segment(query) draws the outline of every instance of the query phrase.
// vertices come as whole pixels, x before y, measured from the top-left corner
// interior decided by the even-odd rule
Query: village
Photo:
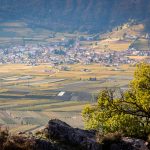
[[[62,64],[74,64],[78,63],[85,64],[98,63],[103,65],[107,65],[116,66],[123,64],[135,64],[139,62],[139,60],[137,59],[133,59],[129,56],[150,56],[150,51],[148,50],[138,50],[134,48],[130,48],[126,50],[118,51],[113,50],[103,51],[99,50],[98,52],[88,47],[84,47],[80,44],[80,40],[76,40],[74,41],[65,41],[55,42],[47,44],[34,44],[28,43],[23,45],[19,45],[17,44],[7,48],[0,48],[0,63],[3,64],[26,64],[35,66],[36,65],[43,63],[49,63],[53,66],[56,66]],[[149,61],[149,59],[146,60]]]

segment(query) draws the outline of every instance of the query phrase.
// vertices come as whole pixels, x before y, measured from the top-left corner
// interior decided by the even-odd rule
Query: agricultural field
[[[145,34],[143,33],[144,29],[144,25],[143,24],[131,25],[125,24],[122,26],[118,27],[114,29],[110,32],[106,33],[102,35],[101,36],[101,40],[97,41],[96,41],[92,44],[91,44],[93,49],[98,52],[105,51],[109,51],[113,50],[114,51],[119,51],[126,50],[131,46],[140,50],[140,49],[145,50],[145,49],[149,50],[149,48],[148,41],[144,39],[140,39],[135,42],[135,39],[131,37],[141,37]]]
[[[11,45],[15,45],[34,44],[40,44],[42,45],[51,43],[56,42],[71,40],[75,40],[82,37],[84,39],[97,36],[98,38],[90,40],[80,40],[80,46],[83,48],[87,48],[92,49],[97,52],[110,51],[119,51],[126,50],[130,47],[133,47],[140,50],[140,49],[145,50],[149,50],[149,41],[143,37],[144,33],[144,25],[142,24],[133,25],[125,24],[114,29],[104,34],[91,34],[75,32],[73,33],[68,33],[54,32],[50,30],[43,28],[35,28],[23,22],[15,21],[17,22],[4,22],[0,23],[0,48],[7,47]],[[140,37],[136,40],[131,37]],[[67,47],[61,46],[59,47],[63,49]]]
[[[0,124],[4,126],[8,126],[12,133],[21,131],[28,132],[33,132],[40,129],[47,124],[48,120],[56,118],[60,119],[66,122],[75,127],[83,128],[83,124],[81,114],[82,109],[84,108],[85,104],[91,103],[95,103],[97,95],[101,89],[114,87],[123,89],[128,87],[129,82],[132,78],[135,66],[124,65],[116,67],[114,66],[103,66],[98,64],[84,65],[82,64],[66,65],[71,69],[67,71],[61,70],[61,66],[53,67],[48,64],[43,64],[36,66],[32,66],[21,64],[6,64],[4,65],[0,65]],[[93,81],[89,78],[95,78],[97,79]]]
[[[80,35],[85,37],[89,35],[88,34],[82,33],[77,33],[79,32],[73,33],[66,33],[56,32],[49,30],[45,28],[35,27],[33,27],[26,23],[22,21],[17,21],[15,22],[1,22],[0,25],[0,47],[8,47],[12,45],[22,44],[26,43],[27,44],[49,44],[50,42],[54,42],[63,41],[67,39],[76,39],[76,37]]]

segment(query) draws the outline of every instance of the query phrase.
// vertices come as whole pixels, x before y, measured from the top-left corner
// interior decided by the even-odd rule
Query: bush
[[[101,135],[99,140],[101,141],[99,141],[102,145],[103,143],[103,149],[108,150],[110,150],[112,145],[115,144],[119,145],[120,142],[121,144],[121,139],[122,137],[120,133],[116,132],[114,133],[109,133],[103,136],[102,137]]]
[[[21,136],[12,136],[10,135],[8,130],[6,129],[4,129],[0,128],[0,146],[1,150],[33,150],[35,145],[35,141],[30,138],[25,137]]]
[[[107,144],[106,143],[110,145],[113,143],[119,143],[121,141],[122,135],[121,133],[117,132],[113,133],[109,133],[105,135],[103,135],[100,133],[97,134],[97,141],[100,143],[105,144],[103,143]]]

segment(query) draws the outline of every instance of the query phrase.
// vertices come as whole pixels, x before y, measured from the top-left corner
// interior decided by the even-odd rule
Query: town
[[[87,47],[86,48],[81,45],[79,39],[75,40],[70,40],[57,42],[53,42],[48,44],[35,44],[27,43],[19,45],[20,44],[13,45],[7,48],[0,48],[0,63],[3,64],[8,64],[6,63],[15,64],[26,64],[35,66],[36,65],[43,63],[49,63],[53,66],[56,66],[62,64],[73,64],[77,63],[86,64],[97,63],[105,65],[110,65],[117,66],[123,64],[135,64],[139,62],[139,60],[138,59],[134,59],[129,56],[150,56],[150,51],[148,50],[138,50],[134,48],[130,48],[126,50],[118,51],[109,50],[105,51],[103,50],[95,51],[94,49]],[[146,61],[150,61],[148,58]]]

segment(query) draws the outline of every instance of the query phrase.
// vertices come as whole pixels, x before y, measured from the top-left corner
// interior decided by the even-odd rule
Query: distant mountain
[[[102,32],[112,28],[112,27],[117,26],[126,22],[130,19],[133,19],[137,21],[145,24],[147,30],[149,31],[150,27],[150,0],[0,0],[0,22],[3,22],[17,20],[23,20],[27,22],[31,27],[38,26],[47,28],[58,31],[87,31],[92,33],[95,32]]]

